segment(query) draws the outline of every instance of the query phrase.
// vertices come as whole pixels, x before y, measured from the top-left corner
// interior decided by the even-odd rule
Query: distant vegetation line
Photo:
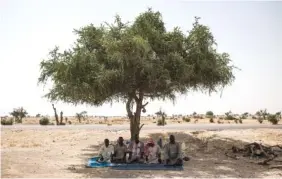
[[[267,121],[273,124],[278,124],[281,119],[281,110],[273,114],[270,113],[265,109],[258,110],[256,113],[252,114],[248,112],[245,112],[241,114],[236,114],[229,111],[222,115],[217,115],[212,111],[208,111],[204,114],[198,114],[196,111],[189,115],[178,114],[168,115],[161,109],[154,114],[149,114],[142,117],[142,119],[157,120],[152,122],[158,125],[165,125],[167,124],[166,120],[177,120],[180,118],[184,122],[192,122],[193,118],[195,123],[202,119],[209,119],[209,123],[216,123],[220,124],[225,123],[222,121],[231,121],[235,123],[240,123],[242,124],[245,119],[250,119],[257,120],[260,124]],[[126,121],[128,118],[125,116],[100,116],[88,115],[86,110],[79,113],[77,113],[72,116],[63,116],[63,111],[60,111],[60,115],[57,114],[57,110],[53,104],[52,105],[54,112],[54,117],[57,125],[61,125],[72,124],[72,123],[69,119],[74,118],[80,123],[84,122],[89,123],[89,119],[103,119],[106,124],[109,118],[118,118],[113,120],[117,120],[117,119]],[[22,107],[13,109],[9,116],[1,116],[1,125],[10,125],[18,123],[22,123],[23,118],[39,118],[38,122],[42,125],[50,125],[55,124],[50,122],[51,120],[51,116],[47,115],[36,114],[35,116],[29,116],[27,111]]]

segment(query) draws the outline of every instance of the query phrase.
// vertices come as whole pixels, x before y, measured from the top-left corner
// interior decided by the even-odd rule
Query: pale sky
[[[167,29],[178,26],[185,31],[190,30],[195,15],[201,17],[201,22],[209,26],[217,41],[219,51],[224,51],[230,54],[234,64],[243,70],[236,72],[236,79],[234,83],[223,91],[222,98],[219,93],[210,95],[197,92],[189,93],[185,96],[179,96],[175,105],[169,101],[151,101],[147,107],[147,114],[155,113],[161,107],[167,114],[190,114],[195,111],[200,114],[210,110],[217,114],[226,112],[230,110],[235,113],[253,112],[266,107],[271,112],[282,111],[282,2],[198,2],[170,0],[100,0],[7,0],[0,0],[0,92],[0,116],[9,114],[14,108],[23,106],[31,116],[38,113],[53,115],[51,103],[46,99],[41,97],[46,93],[41,86],[37,86],[37,80],[39,76],[39,64],[42,59],[47,57],[48,51],[57,45],[64,49],[69,47],[76,39],[72,32],[74,28],[78,28],[91,23],[98,25],[105,21],[113,21],[115,14],[119,14],[124,21],[131,21],[140,13],[150,7],[161,12]],[[78,112],[85,110],[91,115],[103,115],[107,116],[126,115],[125,104],[106,104],[101,107],[87,106],[76,106],[60,103],[55,103],[58,111],[63,110],[65,115],[73,115]]]

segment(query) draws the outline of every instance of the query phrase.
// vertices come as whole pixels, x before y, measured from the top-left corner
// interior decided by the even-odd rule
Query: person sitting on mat
[[[175,141],[175,139],[174,135],[170,135],[170,139],[169,137],[170,142],[165,145],[164,148],[164,156],[165,164],[172,165],[181,165],[183,164],[181,148],[180,144]]]
[[[118,143],[114,146],[114,152],[112,156],[112,163],[125,163],[126,161],[126,156],[127,148],[125,144],[124,143],[123,137],[119,137],[118,139]]]
[[[129,145],[129,150],[128,148],[129,154],[128,163],[138,162],[139,163],[143,163],[144,161],[143,154],[144,156],[144,143],[140,141],[139,142],[139,138],[138,135],[135,135],[135,137],[134,141],[132,141]]]
[[[151,164],[152,163],[161,163],[161,150],[158,144],[157,146],[154,141],[152,140],[154,139],[149,139],[149,140],[146,145],[145,148],[144,153],[146,161],[146,162]]]
[[[114,147],[111,145],[109,145],[109,140],[107,139],[104,140],[104,145],[100,148],[99,155],[99,161],[101,162],[105,162],[110,161],[111,157],[111,155],[112,155],[114,151]]]

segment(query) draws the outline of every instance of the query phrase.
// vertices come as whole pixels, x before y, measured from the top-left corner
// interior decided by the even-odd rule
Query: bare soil
[[[267,166],[257,165],[258,159],[242,158],[235,160],[224,155],[225,151],[234,145],[240,147],[247,143],[255,142],[259,142],[265,145],[282,145],[282,129],[259,129],[237,130],[207,131],[188,131],[182,132],[175,130],[161,130],[143,131],[141,135],[143,141],[150,136],[156,139],[162,136],[166,141],[170,133],[175,134],[177,141],[185,144],[184,151],[185,155],[192,159],[184,164],[184,171],[116,171],[109,168],[95,169],[85,168],[87,159],[96,155],[100,146],[105,138],[109,138],[114,144],[118,137],[123,136],[127,140],[130,135],[128,130],[118,131],[107,131],[83,129],[39,129],[5,129],[1,128],[1,177],[8,178],[19,178],[23,177],[28,178],[71,178],[100,177],[107,178],[112,177],[116,178],[139,177],[145,178],[168,177],[225,177],[264,178],[282,178],[282,169],[271,169]]]

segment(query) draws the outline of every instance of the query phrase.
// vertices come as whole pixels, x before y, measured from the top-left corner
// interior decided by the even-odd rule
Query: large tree
[[[170,31],[166,29],[160,12],[156,12],[149,8],[146,12],[142,13],[131,23],[123,23],[118,15],[113,24],[106,23],[99,26],[95,26],[91,24],[74,31],[78,37],[72,48],[59,53],[58,46],[51,51],[49,59],[41,61],[41,74],[39,78],[39,82],[44,84],[51,79],[53,85],[50,91],[45,96],[52,101],[61,101],[76,104],[87,104],[98,106],[108,102],[122,102],[126,103],[126,108],[130,123],[131,137],[138,135],[142,126],[140,123],[141,111],[146,112],[145,107],[148,103],[149,99],[175,100],[176,94],[184,94],[192,90],[200,90],[206,92],[215,92],[223,87],[232,83],[235,78],[233,72],[233,67],[230,63],[231,61],[227,53],[218,53],[216,49],[216,42],[208,26],[203,25],[199,23],[199,18],[196,17],[191,31],[186,34],[177,27]]]

